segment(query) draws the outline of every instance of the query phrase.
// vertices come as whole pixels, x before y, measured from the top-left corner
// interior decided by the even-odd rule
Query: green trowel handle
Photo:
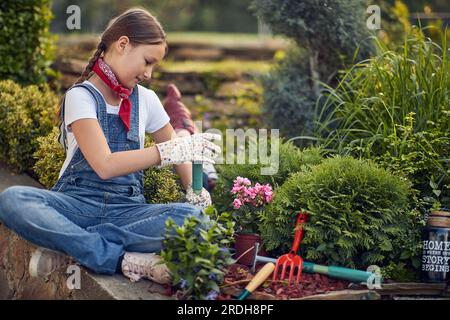
[[[318,273],[327,275],[331,277],[345,280],[358,283],[363,282],[367,282],[373,274],[370,272],[341,267],[333,266],[325,266],[319,265],[309,262],[304,262],[302,270],[308,273]]]
[[[192,186],[193,190],[196,194],[200,194],[202,190],[203,186],[203,171],[202,162],[193,162],[192,165]]]

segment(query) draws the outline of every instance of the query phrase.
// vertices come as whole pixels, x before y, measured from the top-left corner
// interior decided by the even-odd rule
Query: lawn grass
[[[279,36],[265,35],[261,36],[257,34],[239,33],[223,33],[201,32],[171,32],[167,34],[168,43],[174,42],[178,43],[189,42],[202,43],[212,45],[224,46],[249,45],[256,45],[260,44],[263,45],[267,44],[283,46],[288,42],[285,38]]]
[[[258,73],[256,74],[266,73],[270,68],[272,64],[266,61],[248,61],[234,60],[212,61],[171,61],[167,60],[162,62],[159,71],[174,72],[187,72],[208,73],[215,72],[239,74],[246,72],[249,73]]]

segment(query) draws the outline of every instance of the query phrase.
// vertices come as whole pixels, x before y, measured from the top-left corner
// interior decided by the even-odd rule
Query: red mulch
[[[263,283],[256,291],[264,294],[275,296],[275,298],[285,300],[295,298],[299,298],[312,295],[323,294],[333,291],[337,291],[347,289],[350,283],[349,282],[330,278],[324,275],[303,273],[299,284],[295,286],[295,282],[290,285],[287,282],[289,273],[285,272],[287,276],[285,281],[272,281],[272,276]],[[250,272],[249,267],[243,265],[235,264],[230,266],[224,280],[224,285],[234,283],[241,280],[250,280],[253,276]],[[220,300],[231,300],[236,298],[223,293],[217,298]],[[247,283],[241,283],[234,286],[236,288],[240,291],[244,289]],[[257,271],[265,265],[262,264],[257,267]]]
[[[324,275],[316,274],[303,273],[299,284],[295,286],[295,282],[289,286],[288,281],[288,272],[286,272],[287,276],[285,281],[272,281],[272,275],[255,291],[260,293],[266,297],[284,300],[328,293],[333,291],[346,290],[349,286],[350,282],[330,278]],[[250,272],[250,268],[244,265],[234,264],[228,268],[228,272],[225,276],[223,285],[232,284],[239,281],[252,279],[254,275]],[[178,296],[181,292],[169,285],[165,285],[166,296]],[[216,300],[233,300],[237,297],[222,292]],[[231,285],[240,293],[249,282],[244,282]],[[261,264],[256,267],[256,272],[265,265]]]

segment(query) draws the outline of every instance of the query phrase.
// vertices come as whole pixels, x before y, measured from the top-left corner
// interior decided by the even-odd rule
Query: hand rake
[[[307,220],[307,214],[300,212],[297,219],[295,230],[295,235],[293,244],[290,252],[279,257],[277,260],[274,272],[273,273],[273,281],[276,281],[278,273],[279,268],[282,264],[282,269],[281,276],[278,280],[284,280],[286,272],[287,267],[291,268],[290,269],[289,278],[289,284],[293,282],[295,268],[297,269],[296,278],[296,285],[300,282],[302,272],[303,264],[303,259],[297,253],[304,232],[303,225]]]

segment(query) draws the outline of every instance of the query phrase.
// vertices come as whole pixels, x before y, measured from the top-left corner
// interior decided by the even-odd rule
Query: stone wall
[[[76,300],[85,299],[94,300],[115,299],[119,300],[132,299],[148,299],[153,300],[172,299],[164,294],[166,290],[160,285],[147,280],[142,280],[136,283],[132,283],[122,275],[103,275],[95,274],[80,266],[80,289],[70,289],[67,283],[72,283],[74,273],[71,268],[67,274],[67,268],[63,268],[54,272],[46,278],[34,278],[29,275],[28,267],[31,255],[36,246],[25,240],[7,228],[0,221],[0,300],[11,299],[72,299]],[[23,185],[41,188],[39,183],[26,174],[15,174],[9,171],[6,165],[0,161],[0,192],[12,185]]]
[[[147,280],[142,280],[136,283],[131,282],[123,276],[118,274],[113,276],[93,274],[80,266],[80,288],[70,289],[68,284],[72,283],[73,272],[68,272],[67,268],[63,268],[54,272],[47,277],[37,278],[31,277],[28,270],[29,261],[32,253],[37,247],[23,239],[0,223],[0,300],[10,299],[45,300],[158,300],[173,299],[165,294],[165,289],[160,285]]]

